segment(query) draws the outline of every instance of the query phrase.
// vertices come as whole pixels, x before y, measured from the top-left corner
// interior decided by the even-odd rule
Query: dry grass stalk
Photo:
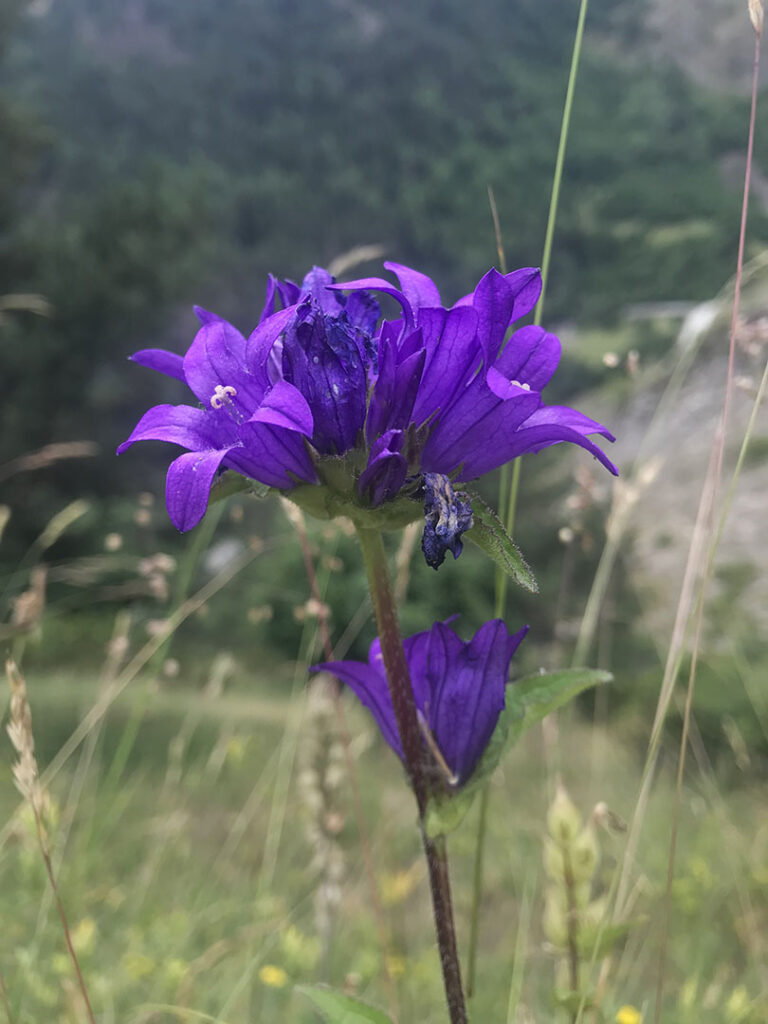
[[[0,972],[0,997],[9,1024],[15,1024],[15,1017],[12,1012],[7,990],[2,972]]]
[[[86,441],[64,442],[49,444],[38,450],[18,457],[0,467],[0,480],[4,480],[20,472],[40,470],[65,459],[92,457],[98,454],[99,448],[95,442]]]
[[[748,0],[749,14],[754,29],[757,35],[761,37],[763,25],[763,7],[762,0]]]
[[[331,275],[336,277],[363,263],[380,259],[386,252],[385,247],[379,244],[369,244],[356,246],[337,256],[328,264],[328,270]]]
[[[344,753],[339,734],[334,698],[335,680],[327,673],[314,678],[309,694],[304,740],[300,748],[301,769],[299,776],[300,790],[307,812],[307,835],[314,853],[311,867],[318,872],[319,880],[314,897],[316,926],[322,941],[327,963],[330,954],[334,919],[341,900],[341,885],[345,869],[344,853],[338,838],[345,824],[345,815],[339,801],[340,790],[345,774]]]
[[[9,659],[6,663],[6,673],[11,693],[10,718],[7,731],[19,758],[12,768],[15,783],[21,794],[28,802],[33,813],[39,847],[58,910],[69,955],[73,965],[89,1022],[96,1024],[84,980],[73,944],[65,911],[53,870],[47,834],[44,823],[45,797],[40,781],[34,746],[31,710],[28,702],[25,681],[14,662]]]

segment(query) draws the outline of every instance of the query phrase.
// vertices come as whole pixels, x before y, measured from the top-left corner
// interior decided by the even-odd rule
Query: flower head
[[[436,622],[430,630],[408,637],[404,643],[419,720],[425,745],[434,762],[435,769],[449,784],[459,787],[467,782],[490,739],[503,709],[511,659],[528,630],[527,626],[511,635],[501,619],[485,623],[468,643],[463,642],[447,623]],[[378,637],[371,645],[368,662],[342,661],[325,663],[314,667],[332,673],[349,686],[372,713],[385,740],[402,759],[403,753],[391,700]]]
[[[508,329],[533,309],[541,289],[540,272],[530,267],[505,275],[491,269],[474,290],[451,308],[444,307],[436,286],[427,276],[399,264],[386,263],[400,285],[375,277],[337,285],[326,271],[315,267],[300,285],[270,277],[261,321],[248,339],[227,322],[203,310],[197,310],[202,326],[185,357],[152,348],[134,354],[134,361],[186,382],[201,405],[158,406],[148,411],[118,452],[139,440],[167,440],[189,449],[170,465],[166,498],[171,519],[182,531],[193,527],[204,514],[212,481],[225,467],[281,491],[318,483],[334,496],[333,510],[361,516],[402,496],[413,501],[413,519],[423,505],[427,523],[423,547],[429,564],[439,566],[448,550],[458,557],[462,534],[473,525],[469,500],[453,486],[473,479],[523,454],[563,441],[580,444],[615,474],[615,467],[588,435],[599,434],[614,440],[607,428],[569,407],[543,405],[542,392],[559,362],[560,342],[541,327],[523,326],[507,337]],[[376,292],[392,295],[402,309],[398,318],[381,321]]]

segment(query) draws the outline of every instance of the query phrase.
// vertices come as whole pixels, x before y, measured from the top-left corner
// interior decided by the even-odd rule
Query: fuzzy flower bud
[[[568,844],[575,838],[582,828],[582,822],[580,814],[562,784],[558,784],[557,791],[548,813],[547,820],[549,833],[555,841],[561,844]]]

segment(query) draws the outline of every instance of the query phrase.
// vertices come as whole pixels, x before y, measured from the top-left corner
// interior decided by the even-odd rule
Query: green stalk
[[[541,268],[542,289],[534,314],[534,325],[541,325],[545,299],[566,149],[589,0],[581,0],[562,118],[551,193]],[[490,783],[486,782],[481,794],[478,830],[476,841],[467,972],[467,993],[470,998],[475,990],[479,923],[479,909],[483,888],[485,836]],[[520,459],[516,459],[512,466],[511,479],[507,465],[502,470],[500,482],[499,505],[500,514],[511,535],[514,524],[520,477]],[[496,596],[495,608],[497,617],[504,617],[506,604],[507,576],[497,571],[495,582]],[[500,259],[503,254],[494,202],[492,208]]]
[[[417,801],[423,846],[428,866],[435,924],[445,989],[451,1024],[468,1024],[463,991],[453,913],[445,838],[430,839],[424,830],[423,825],[429,797],[429,788],[424,768],[425,752],[407,663],[401,637],[386,556],[380,531],[357,527],[357,533],[365,566],[393,708],[398,727],[406,768]]]

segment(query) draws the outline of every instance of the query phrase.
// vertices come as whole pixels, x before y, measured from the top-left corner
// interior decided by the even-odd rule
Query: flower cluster
[[[484,623],[469,643],[463,642],[446,622],[436,622],[430,630],[406,638],[404,645],[420,727],[426,748],[433,761],[435,769],[451,787],[461,787],[468,781],[491,737],[503,709],[511,659],[528,631],[528,626],[510,635],[501,619]],[[349,686],[371,712],[386,742],[404,760],[404,755],[389,691],[380,643],[377,638],[370,647],[368,662],[344,661],[324,663],[314,668],[330,672]]]
[[[540,272],[529,267],[504,275],[490,269],[473,292],[446,309],[432,279],[403,265],[386,263],[400,287],[375,276],[338,285],[326,271],[315,267],[300,285],[270,277],[266,303],[256,330],[247,338],[224,319],[197,308],[201,326],[185,357],[154,348],[135,353],[133,361],[186,382],[200,405],[160,405],[148,410],[119,452],[140,440],[166,440],[189,450],[170,463],[165,497],[172,522],[182,531],[194,527],[205,513],[212,483],[224,468],[283,491],[306,485],[329,487],[358,514],[403,497],[418,502],[427,516],[423,547],[428,563],[437,568],[448,550],[458,557],[462,534],[473,525],[469,499],[453,485],[472,480],[520,455],[566,440],[584,447],[614,473],[616,468],[588,435],[614,439],[605,427],[570,407],[543,405],[542,392],[559,363],[560,341],[537,325],[519,327],[507,338],[508,329],[532,311],[541,290]],[[391,295],[401,307],[397,319],[381,319],[376,293]]]

